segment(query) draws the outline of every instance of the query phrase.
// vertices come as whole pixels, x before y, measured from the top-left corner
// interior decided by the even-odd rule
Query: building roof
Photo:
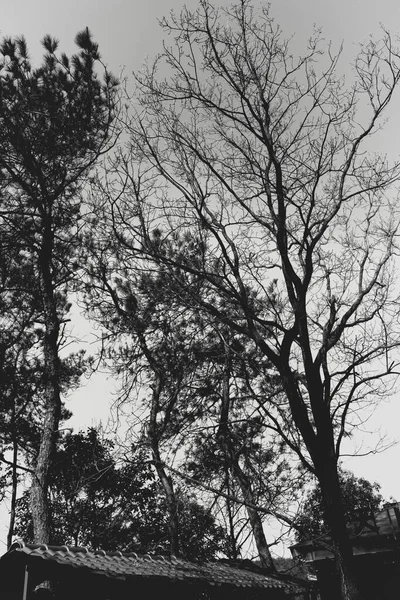
[[[118,552],[107,553],[101,550],[91,551],[84,547],[56,546],[26,544],[22,542],[16,542],[0,560],[0,567],[10,560],[19,560],[31,564],[45,561],[49,563],[67,566],[83,570],[92,574],[105,576],[109,578],[126,580],[139,579],[164,579],[169,582],[201,583],[211,586],[228,586],[236,588],[267,589],[279,589],[284,593],[292,594],[296,590],[297,586],[291,582],[263,573],[262,569],[252,570],[226,565],[221,562],[205,563],[194,563],[180,559]]]

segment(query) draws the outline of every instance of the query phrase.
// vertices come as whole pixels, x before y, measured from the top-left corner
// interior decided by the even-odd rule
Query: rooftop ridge
[[[286,581],[278,576],[274,576],[259,568],[251,569],[249,563],[231,565],[225,561],[201,561],[196,562],[181,558],[159,555],[145,554],[141,555],[135,552],[107,552],[102,549],[91,550],[84,546],[32,544],[19,540],[1,557],[0,564],[3,570],[7,570],[8,560],[15,565],[15,560],[34,566],[45,561],[50,571],[57,565],[57,569],[68,567],[83,570],[94,575],[106,576],[112,579],[123,579],[130,582],[140,579],[179,582],[189,584],[196,584],[200,582],[205,585],[237,588],[262,589],[279,588],[288,593],[296,587],[296,583]]]
[[[35,550],[41,550],[53,552],[63,552],[75,555],[80,553],[107,558],[132,558],[138,560],[147,560],[151,562],[159,561],[169,563],[185,563],[197,565],[211,565],[215,567],[219,565],[244,570],[250,570],[246,565],[252,561],[240,561],[244,564],[231,563],[228,559],[218,559],[214,561],[206,560],[191,560],[180,557],[146,553],[141,554],[133,551],[124,552],[120,551],[106,551],[102,549],[93,550],[85,546],[74,546],[65,544],[61,545],[45,544],[37,544],[26,542],[22,540],[18,540],[13,543],[8,552],[18,549]],[[254,565],[254,572],[261,572],[261,567]]]

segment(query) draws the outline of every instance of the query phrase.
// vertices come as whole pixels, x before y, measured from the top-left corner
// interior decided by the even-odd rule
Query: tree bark
[[[43,241],[39,258],[45,326],[44,339],[44,418],[38,454],[31,487],[31,506],[35,543],[50,543],[50,519],[48,499],[49,476],[61,411],[59,374],[59,356],[58,349],[59,327],[59,318],[57,312],[57,305],[53,287],[52,264],[53,236],[51,225],[51,216],[44,223]]]
[[[342,508],[341,493],[335,457],[331,457],[331,459],[325,461],[325,465],[321,465],[319,479],[325,513],[325,519],[330,531],[330,536],[332,540],[336,568],[340,579],[341,591],[343,600],[361,600],[362,596],[354,569],[354,565],[352,545],[347,528]]]
[[[223,378],[222,401],[219,428],[217,434],[220,444],[232,473],[239,485],[245,502],[251,528],[259,556],[261,566],[271,572],[276,571],[263,528],[262,520],[258,511],[249,505],[257,505],[254,496],[250,479],[240,465],[234,445],[232,442],[228,424],[230,405],[230,393],[229,389],[230,375],[230,359],[228,346],[224,343],[225,361]]]
[[[229,536],[230,558],[233,560],[237,560],[239,556],[239,553],[237,545],[235,530],[233,514],[232,507],[232,503],[229,497],[230,497],[229,471],[228,468],[226,474],[227,492],[226,505],[228,516],[229,532]]]
[[[340,485],[338,475],[338,465],[335,451],[333,427],[328,403],[324,402],[323,387],[319,373],[314,364],[310,363],[307,375],[307,388],[315,422],[312,426],[299,390],[287,360],[283,362],[283,367],[281,371],[283,385],[290,404],[294,421],[302,435],[314,467],[314,472],[320,484],[325,515],[326,523],[330,530],[336,566],[340,580],[342,600],[360,600],[362,596],[354,569],[352,544],[347,529],[342,502]],[[309,346],[307,336],[303,332],[302,345]]]
[[[247,505],[246,508],[257,549],[259,556],[261,566],[271,572],[276,572],[275,566],[272,558],[264,531],[262,521],[259,512]],[[237,460],[233,459],[232,462],[232,470],[240,486],[245,502],[249,504],[256,504],[249,479],[240,466]]]
[[[159,441],[157,433],[157,416],[159,409],[159,401],[162,388],[162,379],[160,375],[155,372],[155,381],[153,389],[152,400],[148,429],[148,434],[154,462],[157,473],[165,494],[169,513],[169,522],[168,524],[171,556],[178,557],[180,553],[179,544],[179,526],[178,505],[172,480],[167,474],[162,463],[159,447]]]
[[[11,548],[14,532],[15,521],[16,511],[16,505],[18,485],[17,467],[18,457],[18,444],[16,436],[15,427],[15,423],[14,419],[15,415],[13,415],[13,437],[12,441],[13,445],[12,472],[12,489],[10,507],[10,515],[9,526],[7,536],[7,549]]]

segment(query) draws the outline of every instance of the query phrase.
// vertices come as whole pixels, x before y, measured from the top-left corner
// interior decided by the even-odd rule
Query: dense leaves
[[[71,544],[109,551],[119,550],[165,554],[169,554],[168,512],[164,495],[153,468],[144,451],[129,452],[129,462],[117,463],[114,457],[112,441],[104,440],[96,429],[89,429],[86,433],[70,434],[64,436],[55,457],[50,486],[52,525],[52,541],[56,544]],[[225,549],[225,534],[206,509],[181,489],[177,493],[181,527],[180,534],[182,555],[192,559],[206,559]],[[26,539],[32,539],[32,523],[29,509],[28,492],[18,503],[18,513],[17,532]]]
[[[382,507],[383,502],[383,498],[380,493],[380,485],[375,482],[373,483],[361,477],[356,477],[352,472],[341,470],[339,476],[346,521],[348,525],[351,525],[355,533],[362,529],[368,519]],[[296,523],[297,537],[298,541],[317,539],[325,534],[329,534],[329,527],[326,523],[324,516],[324,512],[321,491],[317,484],[313,489],[308,492],[302,507],[301,511],[296,519]]]

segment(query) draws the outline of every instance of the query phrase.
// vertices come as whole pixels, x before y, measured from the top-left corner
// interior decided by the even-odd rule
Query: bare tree
[[[266,6],[256,12],[249,0],[242,0],[229,9],[218,11],[206,0],[201,0],[198,9],[162,20],[163,29],[174,38],[152,65],[137,75],[139,109],[127,125],[131,135],[131,156],[120,161],[118,199],[114,195],[113,212],[116,234],[125,255],[148,269],[152,263],[162,264],[179,290],[180,301],[207,313],[233,331],[248,337],[280,377],[281,393],[271,396],[256,390],[260,408],[306,469],[317,477],[321,487],[326,521],[332,538],[343,599],[361,597],[353,566],[351,544],[346,528],[338,476],[338,464],[343,438],[357,429],[367,407],[392,390],[397,368],[396,351],[399,342],[398,299],[393,288],[392,258],[397,250],[398,213],[396,185],[400,175],[400,163],[390,164],[386,157],[370,151],[372,134],[377,130],[400,79],[398,56],[388,32],[362,46],[354,64],[354,84],[348,88],[338,72],[339,54],[334,54],[317,32],[310,38],[305,54],[296,59]],[[176,230],[190,234],[197,253],[196,263],[174,249]],[[196,295],[196,283],[201,281],[208,292]]]

